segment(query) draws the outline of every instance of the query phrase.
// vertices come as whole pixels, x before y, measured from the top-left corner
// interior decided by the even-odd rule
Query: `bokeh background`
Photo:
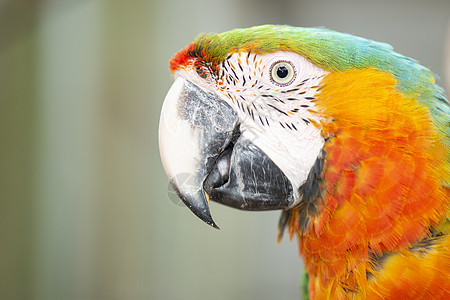
[[[286,239],[278,246],[275,242],[279,212],[243,212],[212,203],[211,208],[214,218],[222,229],[218,231],[204,224],[185,208],[171,201],[167,195],[168,184],[159,159],[157,133],[160,107],[172,80],[167,61],[201,32],[220,32],[234,28],[269,23],[288,24],[300,26],[322,26],[390,43],[399,52],[417,59],[441,77],[440,83],[449,91],[450,69],[450,0],[311,1],[277,0],[186,1],[164,0],[147,1],[93,0],[0,0],[0,299],[104,299],[300,299],[299,280],[303,266],[298,256],[297,243]]]

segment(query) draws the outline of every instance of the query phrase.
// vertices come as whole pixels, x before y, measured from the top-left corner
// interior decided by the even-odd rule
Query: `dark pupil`
[[[277,76],[280,78],[285,78],[287,77],[289,72],[287,68],[284,66],[280,66],[277,70]]]

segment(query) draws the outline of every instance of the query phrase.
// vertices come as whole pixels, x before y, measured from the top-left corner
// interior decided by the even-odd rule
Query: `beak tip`
[[[196,209],[191,206],[188,206],[194,214],[207,224],[211,226],[216,229],[220,230],[220,229],[216,223],[214,221],[209,211],[209,209]]]
[[[204,193],[202,189],[198,190],[193,193],[189,193],[181,194],[177,188],[177,185],[173,185],[179,196],[186,206],[199,218],[204,222],[209,225],[216,229],[220,229],[214,221],[212,217],[210,212],[206,194]]]

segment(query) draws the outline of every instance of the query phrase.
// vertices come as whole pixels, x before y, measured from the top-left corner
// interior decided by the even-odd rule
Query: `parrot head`
[[[248,32],[243,36],[238,32],[223,35],[203,36],[175,55],[169,65],[176,78],[165,99],[162,110],[159,130],[160,150],[163,164],[171,183],[184,203],[205,222],[216,227],[209,210],[208,201],[212,200],[236,208],[246,210],[264,210],[287,209],[301,203],[305,192],[313,194],[312,187],[303,188],[312,170],[319,171],[324,138],[318,125],[322,119],[315,111],[314,96],[324,75],[328,72],[312,63],[303,56],[284,47],[276,48],[283,41],[277,40],[277,27],[261,27]],[[254,38],[274,43],[259,44]],[[233,42],[237,38],[244,40]]]

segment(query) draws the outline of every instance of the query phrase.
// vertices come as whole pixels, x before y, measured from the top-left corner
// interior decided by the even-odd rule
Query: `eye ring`
[[[270,69],[270,77],[272,82],[280,86],[286,86],[292,83],[294,80],[296,76],[296,72],[294,67],[291,62],[287,61],[278,61],[273,64],[272,65]]]

